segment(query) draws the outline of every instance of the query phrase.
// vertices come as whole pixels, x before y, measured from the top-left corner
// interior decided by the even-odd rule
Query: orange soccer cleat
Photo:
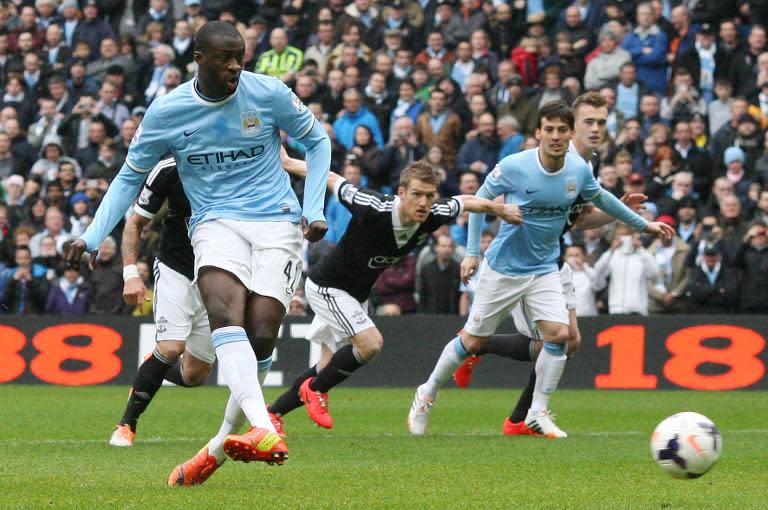
[[[208,453],[208,447],[206,444],[194,457],[173,469],[168,479],[168,486],[180,486],[187,487],[204,483],[218,468],[221,464],[217,463],[217,459]]]
[[[518,422],[512,422],[509,417],[504,421],[502,433],[506,436],[528,435],[539,436],[543,435],[535,431],[527,426],[524,421]]]
[[[281,415],[270,411],[267,407],[268,414],[269,412],[269,417],[278,435],[282,438],[286,438],[287,434],[284,431],[284,421]]]
[[[282,465],[287,458],[288,454],[288,449],[286,444],[277,433],[271,431],[263,428],[251,427],[245,434],[239,435],[228,435],[223,443],[223,447],[225,454],[234,460],[246,462],[255,461],[266,462],[271,465],[273,464]]]
[[[111,446],[122,447],[129,447],[133,446],[135,436],[135,432],[132,431],[129,425],[123,424],[117,424],[110,438],[109,443]]]
[[[310,386],[314,378],[309,378],[302,383],[299,390],[299,397],[305,405],[308,414],[311,420],[315,422],[318,426],[329,429],[333,427],[333,420],[329,412],[328,403],[328,394],[312,390]]]
[[[459,388],[466,388],[470,384],[474,369],[482,357],[475,355],[470,355],[465,361],[454,373],[453,378]]]

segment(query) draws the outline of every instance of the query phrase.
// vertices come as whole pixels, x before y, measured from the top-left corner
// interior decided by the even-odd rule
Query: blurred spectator
[[[328,22],[319,22],[316,32],[317,36],[317,42],[305,50],[304,57],[307,60],[313,60],[317,63],[319,70],[319,74],[321,78],[325,77],[328,70],[328,63],[333,46],[334,31],[333,24]],[[245,36],[248,37],[248,31]]]
[[[610,314],[632,314],[649,315],[649,295],[646,283],[649,279],[655,284],[663,285],[658,266],[649,252],[643,248],[639,234],[628,227],[620,224],[616,227],[614,239],[610,249],[601,256],[595,266],[595,281],[594,290],[600,290],[608,286],[608,309]]]
[[[689,277],[689,270],[686,266],[686,259],[691,248],[686,242],[676,237],[669,240],[654,240],[648,248],[648,251],[654,259],[661,273],[661,280],[655,284],[649,281],[647,284],[650,297],[650,304],[649,309],[651,313],[670,313],[681,312],[685,310],[685,304],[684,297]],[[655,220],[666,223],[674,228],[678,226],[676,222],[671,216],[660,216]]]
[[[361,124],[355,128],[354,145],[347,157],[356,157],[358,161],[363,174],[366,176],[366,181],[368,175],[374,175],[378,174],[382,152],[377,146],[374,140],[372,132],[368,126]]]
[[[654,23],[653,10],[649,3],[641,3],[636,10],[637,25],[633,32],[627,35],[622,43],[622,47],[630,53],[644,84],[656,94],[663,94],[666,87],[666,77],[668,40],[666,34]]]
[[[498,161],[509,155],[520,152],[524,139],[524,137],[520,131],[520,127],[518,121],[511,115],[506,115],[499,118],[496,125],[496,130],[501,146],[498,157]]]
[[[727,148],[724,154],[724,161],[726,168],[726,178],[733,186],[735,192],[741,202],[746,202],[750,186],[752,181],[746,175],[744,167],[746,157],[743,150],[739,147],[736,146]]]
[[[83,42],[87,43],[91,50],[90,59],[97,59],[100,45],[100,41],[108,37],[114,37],[114,34],[110,26],[104,21],[99,18],[98,3],[96,0],[86,0],[83,9],[83,17],[81,22],[77,24],[72,37],[72,44],[79,42]]]
[[[739,310],[743,313],[753,313],[762,314],[768,312],[768,235],[766,225],[762,223],[755,223],[747,232],[742,239],[733,258],[733,264],[742,270],[742,277],[740,289]]]
[[[573,274],[573,284],[576,294],[576,317],[596,316],[598,312],[594,287],[596,275],[594,269],[585,262],[585,250],[583,245],[576,244],[566,247],[564,260],[570,267]]]
[[[424,112],[419,116],[416,128],[417,134],[422,143],[429,145],[438,144],[443,152],[444,159],[449,167],[453,168],[455,164],[457,151],[460,146],[460,139],[461,121],[455,113],[446,109],[447,95],[443,90],[436,88],[431,91],[429,102],[429,112]]]
[[[653,126],[666,123],[667,121],[660,116],[660,103],[658,97],[652,93],[646,93],[641,96],[639,106],[639,115],[641,123],[641,136],[644,137],[650,135]]]
[[[288,36],[286,32],[283,28],[275,28],[270,35],[270,43],[271,49],[263,54],[260,58],[256,66],[255,72],[278,78],[285,82],[292,80],[296,73],[302,68],[304,55],[302,50],[289,45]]]
[[[89,285],[93,290],[93,296],[90,313],[101,315],[115,315],[132,313],[130,305],[125,304],[122,297],[123,281],[121,260],[117,255],[117,245],[113,237],[107,237],[99,247],[99,256],[89,277]]]
[[[374,286],[372,300],[375,304],[377,315],[398,315],[415,312],[417,307],[414,295],[415,287],[415,279],[416,257],[412,255],[408,255],[399,262],[385,270],[379,277]]]
[[[394,126],[396,120],[406,116],[412,120],[415,125],[424,106],[420,99],[415,96],[416,89],[413,80],[408,77],[400,81],[399,88],[399,94],[396,103],[391,107],[390,126]]]
[[[697,226],[697,209],[695,200],[689,197],[687,197],[680,200],[677,205],[677,234],[686,243],[690,242],[693,236]]]
[[[92,97],[87,95],[81,97],[74,106],[71,113],[62,122],[58,130],[58,135],[62,136],[66,154],[74,155],[78,150],[88,147],[93,142],[89,139],[93,133],[91,133],[91,125],[96,122],[101,122],[103,129],[103,137],[100,129],[98,135],[102,138],[108,136],[115,136],[118,131],[116,126],[98,110],[98,106],[96,100]]]
[[[32,264],[32,256],[28,247],[24,246],[16,246],[14,258],[15,265],[12,269],[12,274],[5,284],[0,300],[0,307],[4,312],[19,315],[26,315],[32,313],[44,313],[49,287],[46,277],[46,268],[37,264]]]
[[[51,314],[68,315],[86,315],[90,306],[91,292],[83,277],[79,274],[77,270],[67,266],[62,266],[64,270],[60,270],[61,276],[52,284],[46,300],[45,309],[45,313]]]
[[[694,114],[704,114],[707,110],[707,106],[704,100],[700,95],[693,83],[693,79],[690,72],[687,68],[679,67],[674,73],[670,96],[663,98],[661,102],[661,117],[671,123],[684,120],[689,121]]]
[[[600,32],[599,36],[600,48],[600,53],[587,64],[584,79],[584,87],[589,90],[595,89],[599,89],[605,86],[611,86],[618,80],[621,69],[623,65],[632,61],[631,55],[625,50],[619,46],[620,42],[618,38],[608,27],[604,27]],[[633,113],[630,117],[635,117],[637,110],[637,101],[635,99]],[[627,97],[622,97],[623,101]]]
[[[52,237],[55,241],[57,253],[63,254],[63,247],[64,243],[72,238],[69,232],[64,229],[64,217],[62,211],[56,207],[48,207],[45,211],[45,221],[44,223],[45,229],[32,237],[29,243],[29,247],[32,257],[36,257],[40,255],[40,244],[43,238],[48,237]]]
[[[509,98],[507,103],[502,105],[499,111],[499,116],[512,115],[518,122],[524,136],[532,135],[535,129],[537,109],[533,102],[524,95],[523,79],[519,76],[514,75],[507,81],[507,89],[509,93]]]
[[[690,313],[707,314],[724,314],[736,311],[739,295],[739,290],[741,282],[738,272],[724,263],[719,243],[714,242],[706,245],[703,251],[703,260],[694,268],[686,290],[686,296],[689,301],[689,309]]]
[[[457,169],[459,172],[471,170],[481,175],[491,171],[495,166],[498,161],[501,145],[496,134],[496,122],[494,116],[489,111],[480,115],[478,124],[477,135],[463,144],[458,152]]]
[[[733,102],[732,93],[732,84],[725,78],[719,78],[715,80],[714,91],[716,98],[708,104],[707,113],[709,120],[709,131],[710,137],[714,136],[718,130],[729,122],[731,115],[731,103]]]
[[[99,58],[88,63],[86,67],[86,76],[99,84],[104,82],[109,69],[115,66],[119,66],[126,73],[131,74],[135,69],[134,64],[129,57],[120,53],[119,43],[117,39],[113,37],[108,37],[101,40],[99,46]]]
[[[707,151],[699,148],[694,144],[693,133],[691,123],[686,120],[680,120],[674,126],[673,130],[674,148],[680,171],[689,171],[694,175],[693,190],[697,196],[706,196],[712,181],[712,159]]]
[[[38,114],[39,118],[35,123],[29,125],[27,138],[29,143],[38,151],[45,137],[51,134],[56,134],[61,119],[56,113],[56,102],[50,98],[42,98],[38,100],[39,108]]]
[[[747,108],[748,104],[743,97],[736,97],[730,104],[730,121],[724,124],[713,136],[711,150],[717,168],[721,168],[722,156],[726,148],[733,145],[739,129],[740,123],[745,122],[751,122],[748,117],[752,117],[747,114]]]
[[[470,30],[456,10],[458,2],[455,0],[437,0],[433,17],[425,20],[425,32],[428,33],[435,31],[441,32],[444,38],[446,46],[450,48],[455,48],[458,44],[460,40],[467,40]]]
[[[95,108],[104,116],[111,121],[114,126],[121,126],[125,120],[130,119],[130,113],[127,107],[118,101],[115,87],[112,83],[105,81],[101,86],[99,93],[99,100],[96,104]]]
[[[23,178],[29,171],[29,166],[27,161],[12,152],[12,146],[10,136],[5,131],[0,131],[0,178],[4,179],[13,174],[20,174]]]
[[[732,194],[724,196],[720,201],[719,206],[720,216],[718,222],[723,231],[723,239],[735,247],[745,235],[748,227],[747,223],[742,217],[742,207],[738,197]]]
[[[69,223],[71,226],[71,235],[76,238],[82,236],[92,219],[91,213],[89,210],[89,200],[87,195],[81,191],[72,195],[70,199],[70,208],[72,212],[69,218]]]
[[[344,91],[343,95],[344,101],[344,109],[333,124],[336,139],[345,147],[350,151],[354,146],[354,133],[358,125],[365,125],[371,130],[375,142],[378,147],[383,147],[383,137],[377,118],[364,106],[362,106],[362,96],[360,92],[351,88]]]
[[[752,98],[756,96],[759,90],[759,86],[757,82],[758,67],[757,62],[760,54],[766,51],[766,28],[761,25],[753,25],[750,30],[745,50],[734,58],[730,69],[729,78],[731,82],[736,88],[736,95]]]
[[[401,117],[393,123],[393,130],[390,142],[383,151],[377,173],[369,175],[370,186],[379,190],[383,186],[388,186],[393,190],[397,189],[400,174],[405,167],[415,161],[423,158],[426,154],[427,150],[424,144],[419,143],[416,137],[414,122],[408,117]]]
[[[434,313],[455,314],[459,313],[459,300],[460,270],[459,263],[452,258],[455,247],[453,240],[449,235],[440,235],[436,240],[434,248],[435,258],[432,262],[428,263],[421,269],[416,286],[416,294],[418,298],[418,312],[423,313]]]
[[[440,31],[434,31],[427,34],[426,47],[420,53],[416,55],[413,61],[414,65],[426,65],[430,59],[437,58],[446,66],[450,66],[456,58],[455,54],[446,48],[445,43],[445,39],[443,35]]]
[[[377,71],[375,71],[370,74],[367,85],[364,90],[364,106],[376,117],[384,139],[388,139],[389,135],[389,128],[390,116],[396,100],[390,95],[386,87],[386,80],[385,75]]]

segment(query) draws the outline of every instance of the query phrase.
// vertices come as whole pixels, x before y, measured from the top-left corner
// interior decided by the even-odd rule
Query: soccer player
[[[453,375],[458,387],[469,386],[473,372],[482,355],[494,354],[520,361],[535,361],[542,347],[541,335],[525,312],[525,307],[520,303],[513,308],[512,313],[517,333],[508,335],[493,335],[487,345],[476,354],[469,357]],[[568,149],[590,164],[593,175],[597,177],[600,161],[597,149],[604,138],[608,112],[606,99],[597,92],[588,92],[576,98],[572,105],[575,121],[573,138]],[[614,219],[578,197],[571,207],[560,239],[561,253],[559,263],[563,289],[569,314],[569,329],[570,337],[567,343],[567,357],[571,357],[579,347],[581,338],[575,311],[576,304],[571,269],[563,260],[564,245],[563,236],[574,226],[581,229],[600,228]],[[525,417],[531,404],[536,378],[536,372],[534,367],[510,417],[505,419],[502,430],[505,435],[528,435],[537,433],[525,425]],[[641,194],[627,194],[620,200],[637,211],[641,210],[643,201],[648,198]]]
[[[81,238],[74,242],[67,257],[70,264],[77,266],[83,253],[94,249],[124,214],[149,172],[165,153],[172,152],[193,213],[187,225],[195,256],[194,275],[210,321],[212,343],[223,375],[231,393],[220,432],[192,458],[172,471],[169,484],[186,486],[204,482],[228,456],[236,460],[283,463],[289,450],[273,429],[261,391],[260,377],[266,377],[279,328],[301,272],[302,235],[311,242],[321,239],[327,229],[323,214],[325,187],[330,164],[330,142],[324,130],[304,104],[278,79],[242,71],[245,41],[230,23],[215,21],[204,25],[196,35],[194,54],[199,76],[152,102],[130,146],[125,163],[106,194],[92,224]],[[308,176],[305,186],[303,212],[291,187],[289,177],[280,166],[280,129],[307,147]],[[251,426],[245,434],[235,435],[246,417]]]
[[[415,162],[402,171],[397,196],[386,195],[367,189],[360,189],[333,172],[328,179],[328,187],[352,214],[352,219],[336,248],[310,271],[305,283],[305,292],[315,314],[307,335],[308,340],[318,343],[323,347],[320,361],[297,378],[289,389],[268,407],[277,430],[282,430],[282,416],[304,404],[311,420],[321,427],[330,428],[334,425],[328,406],[328,391],[373,359],[381,350],[383,343],[382,335],[368,315],[365,303],[378,276],[387,268],[395,264],[425,242],[440,226],[450,223],[465,210],[494,214],[509,222],[520,223],[522,218],[517,207],[510,204],[506,205],[470,195],[438,199],[437,190],[439,179],[432,166],[424,162]],[[303,164],[295,165],[284,163],[286,170],[300,176],[305,172]]]
[[[557,386],[565,365],[570,322],[558,266],[559,240],[569,213],[577,197],[593,202],[602,210],[639,230],[661,237],[670,237],[675,233],[668,226],[658,223],[649,223],[600,187],[585,159],[568,151],[574,125],[573,111],[564,103],[557,101],[544,104],[539,110],[536,133],[540,147],[504,158],[490,174],[477,194],[489,200],[503,194],[506,202],[517,204],[526,219],[523,225],[502,225],[498,235],[491,244],[479,273],[478,289],[467,321],[461,333],[447,344],[427,382],[418,387],[408,417],[409,431],[415,435],[425,434],[429,415],[439,389],[469,355],[485,347],[499,324],[518,302],[522,302],[543,338],[543,347],[536,361],[536,379],[532,403],[525,420],[528,427],[550,438],[568,437],[553,422],[547,410],[549,398]],[[479,238],[483,220],[482,215],[471,213],[467,254],[462,264],[462,277],[465,281],[477,270]]]
[[[138,305],[145,301],[147,290],[136,268],[142,229],[149,224],[167,200],[168,211],[163,223],[158,256],[154,265],[155,280],[153,309],[156,325],[156,347],[140,366],[132,386],[123,416],[111,436],[109,445],[128,448],[133,445],[138,420],[160,388],[164,379],[184,387],[199,386],[205,381],[215,360],[208,319],[198,288],[190,283],[194,278],[194,253],[187,233],[186,222],[191,215],[190,205],[179,178],[174,158],[167,158],[160,161],[150,172],[132,214],[125,226],[122,239],[123,274],[125,282],[123,295],[127,304]]]

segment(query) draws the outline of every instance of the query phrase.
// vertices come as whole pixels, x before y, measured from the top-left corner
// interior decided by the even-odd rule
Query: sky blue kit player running
[[[195,59],[199,69],[198,77],[152,102],[130,146],[126,161],[108,191],[89,229],[73,245],[67,260],[76,265],[84,251],[94,249],[124,215],[149,171],[166,152],[173,155],[193,212],[188,225],[195,256],[195,276],[210,320],[212,340],[220,366],[231,393],[222,430],[191,460],[181,467],[176,485],[200,484],[225,460],[225,454],[237,460],[256,460],[283,463],[288,448],[275,432],[265,407],[258,376],[266,376],[278,329],[301,274],[302,235],[310,241],[320,240],[328,228],[323,215],[325,187],[330,165],[330,142],[324,130],[307,108],[280,80],[243,71],[244,41],[232,24],[214,21],[202,27],[195,38]],[[280,166],[280,129],[307,146],[308,175],[305,186],[303,211],[291,187],[289,177]],[[233,435],[243,423],[243,413],[252,426],[244,435]]]
[[[545,104],[539,111],[536,134],[541,146],[504,158],[489,175],[476,195],[492,199],[503,194],[505,202],[517,204],[524,216],[523,225],[503,224],[487,251],[478,275],[478,290],[462,333],[447,344],[427,382],[417,389],[408,418],[409,431],[416,436],[425,433],[431,408],[439,389],[468,356],[484,347],[500,323],[520,300],[524,299],[529,313],[544,337],[544,346],[536,362],[537,377],[532,404],[525,421],[529,427],[551,438],[567,437],[551,420],[547,410],[549,396],[556,388],[566,363],[565,344],[569,337],[569,317],[558,266],[560,252],[559,239],[572,205],[579,196],[593,203],[603,211],[639,230],[669,238],[674,233],[657,223],[649,223],[599,186],[586,160],[567,151],[574,126],[573,112],[565,103],[558,101]],[[467,256],[462,264],[462,278],[472,275],[478,266],[479,242],[483,219],[482,214],[470,214]]]

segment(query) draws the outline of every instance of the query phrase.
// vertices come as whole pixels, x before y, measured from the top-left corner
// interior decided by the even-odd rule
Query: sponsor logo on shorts
[[[361,310],[356,310],[353,314],[353,318],[355,321],[355,323],[361,325],[366,323],[368,319],[368,316]]]

